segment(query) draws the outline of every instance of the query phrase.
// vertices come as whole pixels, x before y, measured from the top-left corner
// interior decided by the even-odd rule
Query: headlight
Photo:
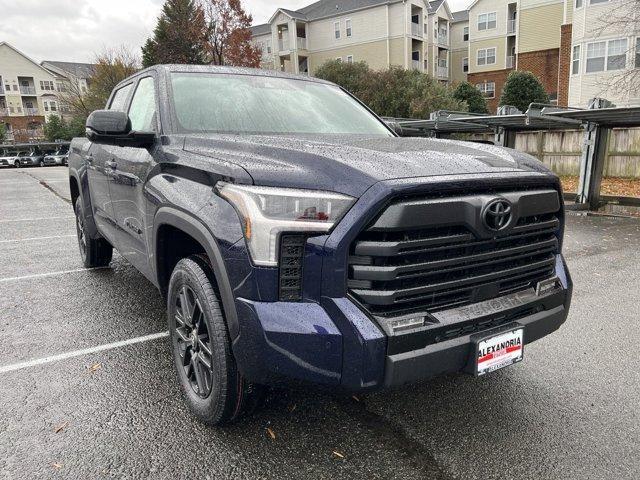
[[[277,266],[278,241],[281,232],[313,232],[324,233],[329,231],[344,215],[355,202],[353,197],[330,192],[294,189],[238,185],[220,182],[215,186],[218,194],[229,201],[237,210],[243,222],[243,230],[253,262],[257,265],[266,266]]]

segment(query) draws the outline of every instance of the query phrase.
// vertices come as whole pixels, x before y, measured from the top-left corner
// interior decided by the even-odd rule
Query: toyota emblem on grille
[[[512,205],[507,199],[498,198],[489,202],[486,206],[483,213],[483,220],[485,225],[489,230],[496,231],[500,231],[506,228],[510,223],[512,216]]]

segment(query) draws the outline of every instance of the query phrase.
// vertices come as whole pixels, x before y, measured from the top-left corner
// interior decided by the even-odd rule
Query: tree
[[[104,108],[111,92],[118,83],[139,70],[139,60],[133,53],[124,46],[116,48],[106,49],[100,53],[96,54],[94,60],[95,66],[92,76],[87,80],[88,88],[85,92],[78,80],[70,80],[67,85],[67,91],[58,93],[60,100],[67,106],[74,117],[78,117],[84,121],[92,111]]]
[[[453,94],[454,98],[461,102],[465,102],[469,112],[483,114],[489,113],[486,100],[478,89],[469,82],[461,82],[456,87]]]
[[[56,115],[51,115],[47,120],[43,128],[45,137],[48,141],[53,142],[57,140],[70,140],[67,125],[63,118]]]
[[[503,91],[500,100],[500,106],[507,105],[514,106],[524,113],[531,103],[541,103],[546,104],[550,102],[549,97],[539,79],[533,73],[526,71],[512,71],[508,76],[503,88]]]
[[[454,98],[451,88],[442,84],[429,75],[420,72],[416,70],[408,70],[395,66],[386,70],[374,71],[362,63],[339,65],[337,61],[330,61],[319,68],[316,72],[316,76],[335,82],[352,93],[379,115],[383,116],[401,118],[429,118],[430,113],[441,109],[452,110],[466,110],[466,105]]]
[[[344,62],[337,60],[329,60],[318,68],[315,73],[316,77],[338,84],[350,92],[356,94],[362,90],[367,77],[372,72],[365,61],[350,63]]]
[[[0,122],[0,144],[4,143],[6,135],[6,127],[4,123],[2,122]]]
[[[154,31],[153,37],[148,39],[142,49],[142,62],[144,68],[157,64],[167,63],[190,64],[206,64],[205,37],[206,25],[203,8],[193,0],[167,0],[163,6],[161,13]]]
[[[250,28],[253,20],[251,15],[246,13],[243,8],[240,0],[200,0],[201,7],[204,12],[206,21],[206,50],[209,63],[216,65],[227,65],[259,68],[262,53],[260,49],[251,42],[252,35]]]

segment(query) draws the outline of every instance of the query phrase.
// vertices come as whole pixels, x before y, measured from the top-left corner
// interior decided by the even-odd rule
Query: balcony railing
[[[4,94],[4,88],[1,84],[0,87],[0,95]],[[1,78],[0,80],[1,82]]]
[[[412,68],[415,70],[420,70],[421,68],[421,62],[418,60],[412,60]]]
[[[439,45],[442,45],[447,46],[448,44],[448,35],[445,33],[440,33],[438,34],[438,38],[437,40]]]
[[[0,116],[7,116],[9,115],[9,111],[8,109],[4,107],[0,107]]]
[[[506,57],[506,68],[514,68],[515,66],[515,56],[511,55]]]
[[[440,64],[437,68],[437,76],[440,78],[448,78],[448,70],[447,66],[440,66]]]
[[[282,38],[278,39],[278,48],[280,52],[287,51],[289,50],[289,43],[288,39],[287,39]]]
[[[423,37],[422,25],[421,24],[412,22],[411,25],[411,32],[413,36]]]
[[[302,50],[306,50],[307,48],[307,39],[302,37],[297,37],[297,49]]]
[[[507,34],[515,34],[516,30],[516,20],[514,19],[509,19],[507,23]]]
[[[39,110],[36,108],[29,108],[25,107],[24,110],[24,114],[28,116],[32,116],[39,115]]]
[[[20,86],[20,93],[23,95],[34,95],[36,94],[35,89],[35,87],[29,86]]]

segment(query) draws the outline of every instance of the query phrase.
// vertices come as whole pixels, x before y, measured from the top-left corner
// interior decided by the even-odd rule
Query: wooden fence
[[[517,134],[515,149],[529,153],[538,158],[555,172],[560,175],[579,175],[579,165],[581,157],[584,135],[582,130],[566,130],[559,131],[522,132]],[[611,130],[609,134],[608,150],[604,167],[604,177],[640,178],[640,128],[633,129],[619,129]]]

